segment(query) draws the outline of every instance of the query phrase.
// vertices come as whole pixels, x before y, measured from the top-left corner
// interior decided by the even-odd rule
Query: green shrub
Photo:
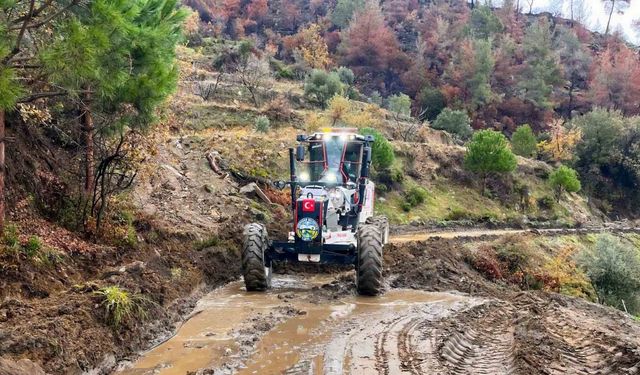
[[[382,96],[381,96],[380,92],[376,91],[373,91],[370,96],[369,98],[369,102],[378,106],[382,106],[383,100]]]
[[[34,257],[39,254],[43,247],[41,239],[37,236],[31,236],[23,247],[22,250],[25,255],[30,258]]]
[[[425,189],[421,187],[416,186],[409,189],[405,194],[404,201],[402,205],[402,209],[407,212],[425,202],[428,197],[428,193]]]
[[[432,124],[432,128],[446,131],[462,139],[467,139],[474,133],[470,125],[470,120],[466,112],[458,110],[452,110],[448,108],[444,108],[440,113]]]
[[[256,119],[254,125],[255,130],[262,133],[266,133],[269,131],[270,127],[270,122],[269,118],[263,115],[256,117]]]
[[[411,115],[411,100],[409,96],[405,94],[401,93],[401,94],[390,96],[387,100],[388,104],[387,105],[388,109],[393,115],[396,120],[397,120],[403,117],[407,117]]]
[[[4,230],[2,237],[2,243],[6,246],[10,248],[14,249],[18,247],[20,243],[18,230],[16,226],[12,224],[6,224]]]
[[[337,72],[333,72],[329,73],[322,70],[313,70],[311,74],[306,78],[304,86],[304,93],[307,98],[319,104],[322,108],[326,108],[328,101],[336,95],[343,91],[343,85]]]
[[[486,178],[488,173],[509,173],[516,169],[517,163],[516,159],[509,146],[508,140],[503,134],[492,130],[482,130],[475,133],[471,141],[467,146],[467,150],[464,160],[464,165],[467,170],[480,174],[483,181],[482,188],[483,194],[486,186]]]
[[[640,313],[640,254],[637,248],[629,243],[624,243],[619,239],[609,234],[603,234],[598,237],[595,247],[586,249],[579,255],[578,264],[582,267],[589,278],[597,293],[599,302],[623,310],[625,305],[628,311],[634,315]]]
[[[573,169],[562,165],[558,168],[549,175],[549,182],[554,189],[556,194],[557,201],[559,201],[563,192],[565,191],[570,192],[578,192],[581,188],[581,184],[577,172]]]
[[[101,304],[105,311],[105,321],[115,328],[119,328],[124,323],[131,319],[144,319],[147,317],[144,305],[149,301],[145,298],[137,294],[131,294],[127,291],[117,286],[108,286],[100,289],[94,293],[101,298]]]
[[[340,67],[334,72],[336,72],[341,82],[346,85],[351,86],[355,83],[355,76],[352,70],[346,67]]]
[[[36,261],[41,265],[47,267],[52,267],[63,262],[63,255],[59,252],[55,250],[49,248],[45,248],[35,256]]]
[[[420,106],[420,120],[422,121],[427,120],[431,121],[435,120],[445,107],[445,99],[441,92],[437,89],[431,86],[427,86],[422,89],[418,95],[418,102]]]
[[[445,220],[452,221],[469,220],[473,218],[474,216],[473,214],[466,210],[458,208],[454,208],[446,215]]]
[[[527,157],[535,157],[537,153],[537,140],[530,126],[528,125],[522,125],[513,133],[512,138],[512,149],[515,154],[520,156]]]
[[[540,198],[538,198],[537,203],[538,207],[545,210],[552,210],[555,206],[555,199],[549,196],[544,196]]]
[[[361,135],[374,135],[375,140],[372,146],[372,163],[374,168],[379,171],[390,168],[395,160],[395,154],[391,144],[381,133],[374,129],[370,128],[364,128],[359,131]]]

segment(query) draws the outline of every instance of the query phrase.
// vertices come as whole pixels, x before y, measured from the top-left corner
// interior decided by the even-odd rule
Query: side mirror
[[[284,181],[280,180],[274,182],[274,187],[279,190],[283,190],[286,186],[288,184]]]
[[[372,159],[372,148],[368,146],[367,145],[364,149],[364,162],[366,163],[370,163]]]
[[[305,157],[305,149],[303,145],[298,145],[296,149],[296,160],[300,162],[304,161]]]

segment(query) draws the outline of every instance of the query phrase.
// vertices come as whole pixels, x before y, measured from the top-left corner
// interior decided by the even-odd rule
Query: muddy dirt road
[[[381,297],[360,297],[355,295],[353,271],[318,274],[299,273],[274,275],[273,289],[265,293],[246,293],[242,281],[232,282],[212,292],[200,301],[191,318],[178,329],[175,336],[129,363],[122,363],[118,375],[236,374],[558,374],[638,374],[640,365],[640,325],[620,312],[578,299],[540,292],[520,292],[497,286],[473,273],[452,250],[460,246],[459,238],[524,234],[525,230],[470,230],[459,232],[440,232],[394,236],[386,257],[388,289]],[[430,259],[419,258],[427,252]]]
[[[200,302],[193,318],[186,322],[173,338],[145,354],[129,368],[118,373],[123,375],[144,374],[342,374],[637,374],[640,361],[640,330],[637,324],[626,321],[618,314],[580,301],[567,301],[560,297],[555,301],[546,301],[527,293],[518,294],[509,302],[492,298],[466,296],[456,292],[442,293],[391,288],[384,296],[373,298],[357,297],[348,290],[349,275],[328,276],[277,276],[272,291],[262,294],[246,294],[240,282],[234,282],[213,292]]]
[[[431,293],[412,290],[394,289],[377,298],[358,297],[347,291],[344,284],[350,281],[350,276],[326,277],[277,276],[272,290],[266,293],[246,293],[241,282],[234,282],[213,292],[200,302],[193,318],[186,322],[173,338],[145,354],[129,369],[119,374],[183,374],[205,368],[211,373],[266,374],[292,373],[309,374],[339,373],[366,374],[374,369],[395,373],[422,366],[416,355],[436,352],[436,341],[417,336],[418,328],[487,302],[485,300],[451,293]]]

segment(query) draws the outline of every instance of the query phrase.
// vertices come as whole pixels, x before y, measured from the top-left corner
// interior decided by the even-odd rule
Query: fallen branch
[[[224,174],[223,172],[217,164],[216,159],[217,152],[211,152],[206,155],[206,159],[208,160],[209,165],[213,171],[219,175],[223,176]]]

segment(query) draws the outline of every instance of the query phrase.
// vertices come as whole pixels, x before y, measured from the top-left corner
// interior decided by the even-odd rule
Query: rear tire
[[[272,271],[271,266],[265,263],[265,255],[268,245],[268,236],[266,228],[260,224],[253,223],[246,225],[243,233],[242,256],[242,268],[246,289],[248,291],[263,291],[271,287],[271,275]]]
[[[366,221],[367,224],[373,224],[377,226],[378,226],[382,235],[382,239],[383,245],[387,244],[389,240],[389,225],[387,217],[383,216],[376,216],[374,217],[369,217]]]
[[[383,236],[378,225],[365,223],[360,226],[358,232],[358,249],[356,269],[357,273],[357,290],[360,295],[375,296],[381,293],[383,288],[382,262]]]

